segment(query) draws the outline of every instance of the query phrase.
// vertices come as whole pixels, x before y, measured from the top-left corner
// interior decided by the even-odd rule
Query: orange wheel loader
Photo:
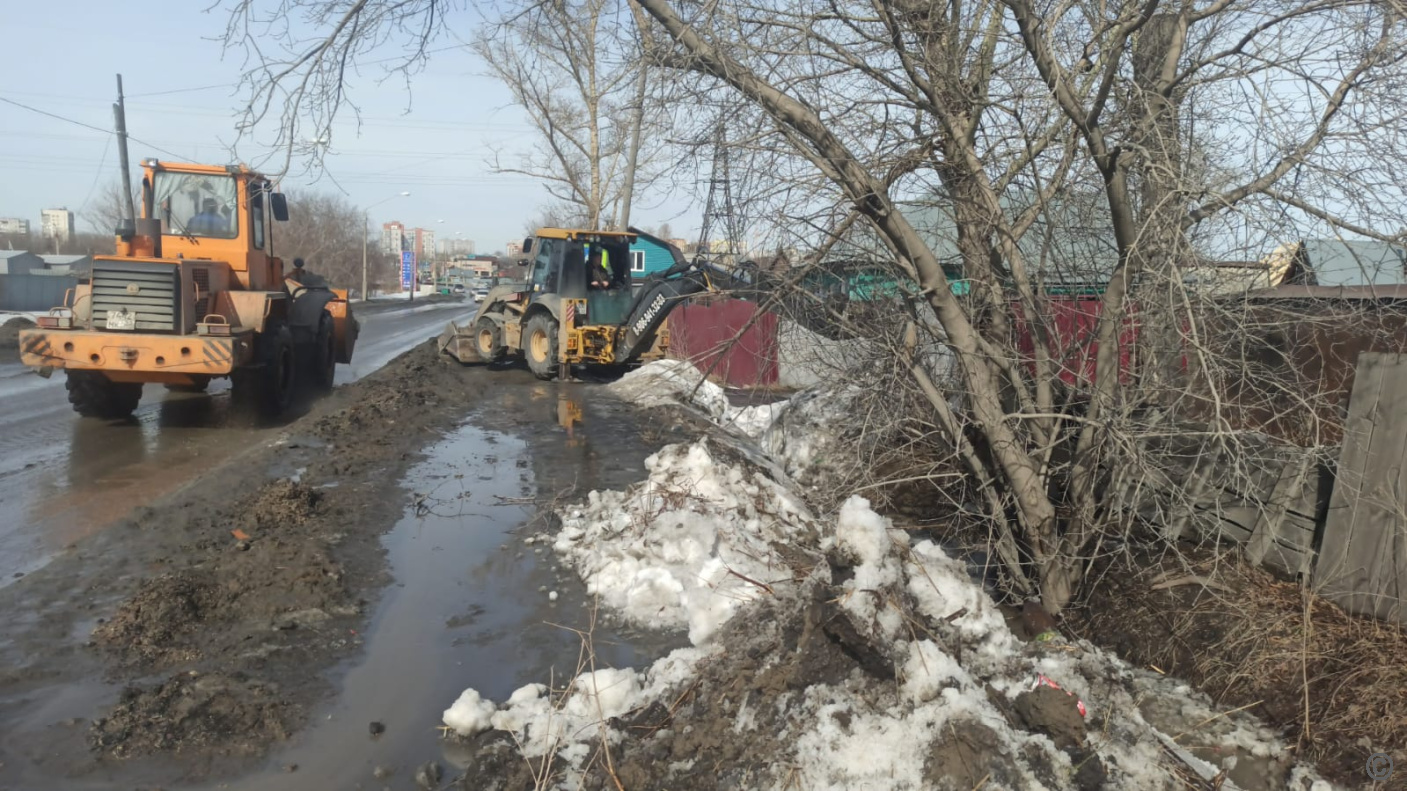
[[[21,361],[45,375],[64,368],[69,401],[80,415],[110,419],[126,417],[137,407],[144,383],[162,383],[173,389],[204,389],[213,378],[231,377],[234,398],[270,417],[285,411],[300,380],[330,390],[336,364],[350,362],[358,329],[344,290],[331,289],[299,270],[286,274],[281,259],[273,255],[275,222],[288,219],[286,200],[265,177],[244,167],[144,161],[140,218],[118,227],[115,256],[95,256],[90,277],[68,293],[64,305],[37,319],[37,328],[20,332]]]

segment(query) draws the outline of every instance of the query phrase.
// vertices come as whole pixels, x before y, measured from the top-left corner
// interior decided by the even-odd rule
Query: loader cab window
[[[254,249],[265,250],[265,204],[263,190],[258,190],[253,192],[250,199],[252,245]]]
[[[552,268],[551,266],[555,240],[549,239],[538,239],[535,244],[535,254],[531,277],[531,283],[535,292],[549,292],[553,290],[555,278],[550,277]]]
[[[157,217],[161,221],[163,234],[226,239],[236,238],[239,230],[236,181],[232,176],[165,172],[157,172],[153,188]]]

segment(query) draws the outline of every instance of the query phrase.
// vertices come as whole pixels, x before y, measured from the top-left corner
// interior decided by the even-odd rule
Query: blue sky
[[[240,53],[223,54],[218,37],[224,30],[225,12],[190,0],[144,0],[136,4],[77,0],[60,6],[37,3],[8,4],[4,15],[6,79],[0,82],[1,97],[107,130],[111,128],[116,73],[123,73],[129,133],[138,140],[129,146],[133,165],[145,156],[169,157],[150,148],[152,144],[193,161],[227,162],[227,143],[233,142]],[[412,196],[392,198],[371,211],[373,226],[392,219],[435,230],[440,238],[473,238],[481,251],[494,251],[516,237],[547,197],[540,184],[523,176],[493,173],[485,162],[494,148],[507,152],[506,161],[532,130],[502,84],[482,74],[485,66],[466,49],[436,52],[428,68],[413,79],[410,96],[398,78],[377,85],[378,67],[371,67],[351,85],[352,98],[362,107],[364,122],[358,133],[349,116],[336,133],[327,168],[355,205],[366,206],[408,190]],[[36,229],[41,208],[64,206],[80,212],[79,227],[88,231],[81,210],[118,177],[116,146],[112,136],[0,102],[0,216],[27,218]],[[634,214],[634,224],[654,225],[669,220],[678,231],[687,226],[670,211],[646,207]],[[328,179],[301,175],[296,165],[283,187],[339,191]],[[252,162],[260,152],[240,145],[241,158]]]

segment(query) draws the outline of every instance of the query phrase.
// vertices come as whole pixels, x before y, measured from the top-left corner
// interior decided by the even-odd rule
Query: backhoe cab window
[[[199,237],[230,239],[236,238],[238,231],[237,192],[235,179],[230,176],[158,172],[155,177],[154,194],[157,216],[162,223],[163,233]]]

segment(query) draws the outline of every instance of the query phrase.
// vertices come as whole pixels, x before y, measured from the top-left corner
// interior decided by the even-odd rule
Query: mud
[[[1050,737],[1058,748],[1067,749],[1081,746],[1085,739],[1085,724],[1075,699],[1065,692],[1046,686],[1040,686],[1034,690],[1021,693],[1013,702],[1014,713],[1029,731],[1042,733]]]
[[[306,723],[311,705],[333,691],[324,670],[359,651],[364,607],[388,581],[379,537],[402,513],[399,479],[423,447],[479,403],[486,387],[509,384],[483,369],[467,369],[441,358],[427,342],[356,384],[340,388],[268,442],[249,450],[172,494],[119,520],[114,527],[82,540],[45,567],[0,591],[0,729],[10,735],[0,747],[0,788],[53,787],[46,765],[60,765],[75,787],[144,778],[189,780],[231,767],[220,759],[259,755]],[[84,740],[53,734],[57,710],[88,725]],[[141,755],[161,755],[157,763],[123,761]],[[501,375],[520,384],[526,376],[510,371]]]
[[[428,342],[312,406],[307,413],[169,494],[116,519],[112,526],[77,541],[45,566],[0,591],[0,789],[148,787],[276,788],[355,787],[372,780],[375,767],[390,773],[381,785],[410,787],[429,760],[459,765],[434,731],[441,710],[467,685],[502,695],[530,680],[574,670],[579,640],[573,629],[589,629],[595,617],[579,581],[521,542],[549,526],[552,502],[600,487],[621,488],[640,478],[644,457],[666,443],[690,439],[705,428],[688,415],[642,418],[630,406],[592,395],[591,385],[540,383],[521,369],[466,367],[440,356]],[[615,629],[602,618],[596,634],[602,659],[623,666],[646,664],[681,638]],[[385,732],[366,741],[369,721],[384,722]],[[463,426],[466,417],[490,431]]]
[[[276,685],[239,676],[201,675],[193,671],[155,685],[128,687],[108,715],[94,722],[89,741],[96,751],[119,759],[142,755],[199,751],[219,756],[256,754],[265,742],[287,739],[296,721],[296,709],[282,698]],[[237,733],[244,738],[230,738]]]

